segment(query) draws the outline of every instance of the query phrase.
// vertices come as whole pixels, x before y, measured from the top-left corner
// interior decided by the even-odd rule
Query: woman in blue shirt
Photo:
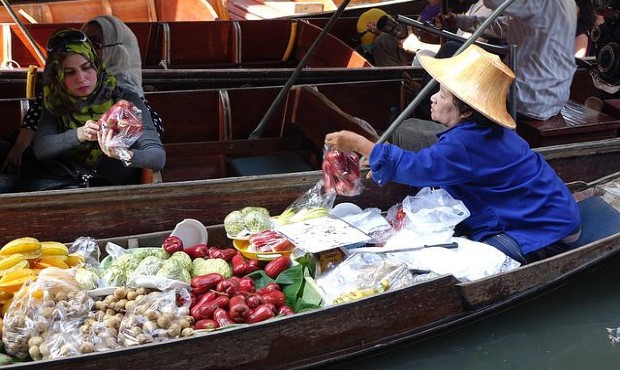
[[[418,187],[442,187],[455,198],[462,200],[471,212],[471,216],[463,222],[471,239],[492,245],[523,264],[557,254],[570,248],[567,244],[576,240],[580,233],[580,221],[578,208],[569,190],[541,155],[531,150],[526,142],[514,132],[515,122],[506,110],[506,99],[509,87],[515,75],[498,57],[472,45],[459,55],[445,59],[422,57],[421,64],[440,84],[440,91],[431,97],[431,118],[449,128],[439,134],[437,143],[418,152],[406,151],[392,144],[376,144],[357,134],[347,131],[331,133],[326,136],[326,144],[342,151],[355,151],[368,158],[374,180],[380,185],[389,181],[407,184]]]

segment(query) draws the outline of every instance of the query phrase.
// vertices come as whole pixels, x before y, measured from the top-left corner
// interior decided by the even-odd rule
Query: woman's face
[[[459,111],[453,102],[454,96],[453,94],[442,86],[440,86],[440,91],[431,96],[431,119],[448,127],[452,127],[461,122],[467,117]]]
[[[97,85],[97,73],[95,67],[83,56],[79,54],[72,54],[67,56],[63,63],[64,79],[64,84],[69,93],[77,97],[85,97],[91,94],[95,89]]]

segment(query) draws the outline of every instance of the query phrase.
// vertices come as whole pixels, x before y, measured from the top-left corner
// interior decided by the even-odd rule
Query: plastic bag
[[[461,281],[472,281],[514,269],[521,264],[490,245],[459,237],[448,240],[458,244],[458,248],[430,247],[407,251],[396,251],[386,254],[391,258],[401,261],[407,265],[410,270],[428,270],[440,274],[451,274]]]
[[[168,339],[192,335],[193,331],[187,318],[189,314],[189,306],[191,299],[188,291],[183,289],[160,292],[152,292],[136,301],[136,303],[125,315],[120,324],[118,335],[120,342],[126,346],[156,342]]]
[[[90,237],[79,237],[74,241],[69,249],[69,254],[75,254],[83,256],[86,267],[91,267],[95,268],[99,266],[100,252],[99,246],[94,238]]]
[[[15,295],[4,318],[2,339],[7,353],[23,360],[29,357],[35,360],[79,354],[73,350],[80,347],[81,341],[80,337],[72,338],[68,337],[58,338],[55,334],[64,330],[71,334],[81,320],[85,319],[93,303],[91,299],[74,278],[71,270],[61,269],[50,267],[41,271],[35,281],[23,286]],[[55,346],[60,343],[60,347]]]
[[[322,165],[324,186],[327,192],[335,191],[338,195],[347,196],[355,196],[360,194],[362,190],[360,165],[359,162],[359,155],[354,152],[342,152],[325,146],[323,153],[323,161]]]
[[[323,291],[327,304],[338,304],[376,294],[384,291],[397,289],[413,284],[413,276],[405,264],[380,254],[370,253],[355,253],[332,269],[328,271],[316,279],[316,283]]]
[[[442,189],[433,189],[426,187],[418,192],[415,196],[408,196],[403,201],[403,209],[407,216],[408,220],[406,227],[412,229],[417,233],[423,235],[435,234],[439,235],[448,235],[448,238],[453,235],[454,227],[460,222],[470,216],[470,213],[462,201],[454,199],[448,192]],[[445,236],[441,238],[446,240]]]
[[[301,196],[294,201],[282,214],[273,218],[276,225],[285,225],[291,223],[299,222],[313,218],[324,217],[329,215],[335,201],[336,193],[331,191],[323,192],[324,184],[323,180],[319,180],[314,186]]]
[[[125,100],[119,100],[104,114],[101,117],[98,122],[101,130],[110,128],[114,131],[114,135],[111,141],[107,143],[108,148],[113,149],[119,156],[121,160],[126,161],[130,160],[128,149],[140,136],[144,130],[141,115],[141,111],[131,103]]]

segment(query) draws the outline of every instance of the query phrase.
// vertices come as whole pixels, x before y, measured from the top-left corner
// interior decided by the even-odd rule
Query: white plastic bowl
[[[350,215],[354,215],[362,213],[364,211],[360,207],[352,203],[339,203],[331,210],[330,214],[337,217],[342,218]]]
[[[208,233],[204,225],[200,221],[193,219],[184,219],[183,221],[178,223],[175,228],[170,235],[179,237],[183,243],[184,248],[189,248],[197,244],[207,244],[208,238]]]

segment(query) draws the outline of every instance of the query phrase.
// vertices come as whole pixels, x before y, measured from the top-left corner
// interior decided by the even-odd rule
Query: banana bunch
[[[296,210],[292,208],[287,208],[283,213],[278,216],[274,217],[275,220],[278,225],[284,225],[292,223],[300,222],[311,219],[316,218],[328,216],[330,213],[330,209],[323,207],[314,207],[312,208],[303,208]]]

